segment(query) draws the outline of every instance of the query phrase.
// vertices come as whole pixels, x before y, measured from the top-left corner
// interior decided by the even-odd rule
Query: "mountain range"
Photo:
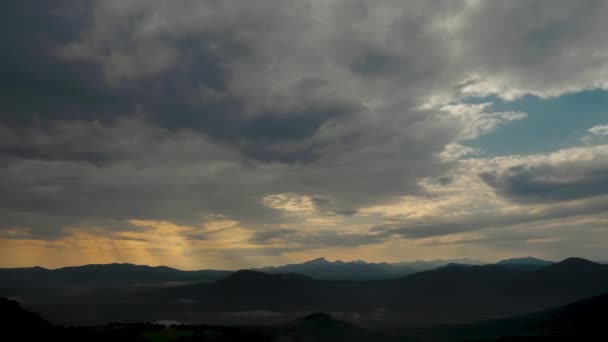
[[[15,273],[46,272],[39,269],[2,270],[3,281],[0,296],[15,298],[28,309],[38,312],[58,323],[69,324],[99,324],[111,321],[128,322],[170,320],[193,323],[224,324],[282,324],[314,312],[330,312],[337,318],[370,326],[387,327],[419,327],[440,324],[461,324],[525,314],[566,304],[608,291],[608,266],[577,258],[570,258],[559,262],[532,268],[513,267],[522,263],[511,262],[483,265],[467,265],[452,263],[433,269],[395,278],[376,280],[322,280],[295,273],[269,273],[251,270],[231,272],[212,282],[206,276],[202,282],[186,277],[188,281],[128,286],[128,279],[142,280],[143,276],[123,275],[123,282],[106,280],[107,286],[88,287],[84,290],[72,292],[45,287],[45,282],[8,286],[4,274],[13,272],[13,281],[18,280]],[[96,277],[102,277],[102,266],[95,277],[70,277],[61,279],[77,280],[87,285]],[[156,278],[164,281],[172,279],[163,276]],[[23,276],[22,284],[29,278]],[[78,287],[71,282],[68,287]],[[109,269],[125,267],[113,266]],[[143,272],[151,272],[146,267]]]
[[[115,264],[95,264],[48,269],[40,267],[12,268],[0,269],[0,294],[9,297],[17,296],[27,298],[48,296],[83,294],[103,290],[122,290],[138,287],[164,287],[203,282],[214,282],[235,272],[226,270],[202,270],[186,271],[164,266],[153,266],[113,263]],[[343,262],[339,260],[332,262],[321,257],[304,263],[265,267],[252,270],[268,273],[296,273],[320,280],[378,280],[395,278],[452,264],[481,265],[481,261],[466,259],[419,261],[395,263],[369,263],[362,261]]]
[[[40,267],[20,268],[10,268],[0,269],[0,294],[6,297],[43,297],[51,295],[56,297],[60,295],[74,295],[102,290],[152,286],[156,287],[163,286],[169,286],[197,282],[215,281],[232,273],[231,271],[213,270],[184,271],[164,266],[153,267],[149,266],[128,264],[91,264],[82,266],[65,267],[52,270]]]
[[[318,258],[304,263],[258,268],[254,270],[270,273],[296,273],[308,276],[314,279],[337,280],[377,280],[394,278],[432,269],[454,263],[472,265],[479,265],[484,264],[482,261],[465,259],[419,261],[392,263],[370,263],[360,260],[348,262],[337,260],[332,262],[322,258]]]

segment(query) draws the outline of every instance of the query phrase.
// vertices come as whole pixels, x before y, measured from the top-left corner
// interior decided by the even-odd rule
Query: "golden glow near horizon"
[[[135,231],[112,231],[104,228],[68,229],[63,236],[53,240],[15,239],[0,239],[0,247],[8,257],[2,260],[3,267],[39,265],[50,267],[56,267],[75,264],[125,262],[153,265],[168,265],[184,269],[195,269],[206,265],[233,266],[225,262],[218,253],[227,250],[235,250],[251,247],[246,241],[251,236],[248,231],[238,226],[238,222],[224,219],[206,222],[199,227],[179,225],[166,221],[138,220],[129,220],[128,224],[142,229]]]

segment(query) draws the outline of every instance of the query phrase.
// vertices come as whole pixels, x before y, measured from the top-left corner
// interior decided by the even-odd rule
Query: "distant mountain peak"
[[[599,264],[586,259],[581,258],[577,257],[570,257],[556,264],[557,265],[578,266],[595,265],[599,265]]]
[[[326,259],[324,258],[326,257],[321,257],[314,259],[303,263],[306,264],[325,264],[332,263]]]
[[[334,280],[371,280],[392,279],[397,278],[418,272],[437,268],[453,262],[460,264],[469,264],[476,265],[484,263],[468,259],[417,261],[389,263],[387,262],[368,262],[364,260],[357,259],[353,260],[341,260],[329,261],[325,257],[321,257],[301,263],[272,266],[252,269],[272,274],[281,273],[295,273],[304,275],[313,279]]]
[[[549,265],[554,263],[551,261],[544,260],[530,256],[526,256],[528,257],[504,259],[498,262],[497,264],[502,265],[520,264],[531,265],[539,265],[544,266]]]
[[[553,264],[541,269],[541,271],[552,272],[556,273],[565,272],[594,272],[604,266],[600,264],[595,262],[590,261],[586,259],[575,257],[571,257],[559,262]]]

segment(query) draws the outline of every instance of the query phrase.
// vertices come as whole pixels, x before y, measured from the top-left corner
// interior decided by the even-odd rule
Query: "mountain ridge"
[[[555,263],[556,262],[541,259],[529,256],[525,257],[504,259],[497,262],[496,264],[502,265],[517,264],[529,264],[545,266]]]
[[[138,321],[168,319],[187,321],[200,316],[216,325],[228,320],[239,323],[283,322],[290,317],[315,312],[340,313],[347,316],[355,315],[363,321],[387,324],[412,324],[466,323],[474,320],[495,318],[521,314],[564,304],[608,291],[608,266],[577,258],[569,258],[537,269],[523,269],[499,264],[477,265],[463,265],[454,264],[398,277],[376,280],[328,280],[314,279],[298,273],[275,274],[251,270],[231,272],[213,281],[201,281],[149,287],[115,287],[101,286],[90,289],[69,283],[53,283],[51,289],[43,283],[18,282],[8,294],[5,288],[7,281],[0,282],[0,296],[16,296],[25,299],[35,311],[44,313],[60,322],[77,323],[102,323],[107,321],[134,320]],[[77,310],[69,309],[71,304],[84,307],[87,314],[76,314]],[[30,284],[36,292],[30,292],[23,284]],[[326,263],[322,258],[314,263]]]
[[[477,265],[485,263],[480,261],[471,259],[455,259],[420,261],[421,260],[391,263],[385,262],[367,262],[362,260],[344,261],[340,260],[330,261],[323,257],[321,257],[300,263],[254,268],[251,270],[261,271],[269,273],[298,273],[314,279],[325,280],[376,280],[396,278],[407,275],[444,266],[451,263],[470,264]]]

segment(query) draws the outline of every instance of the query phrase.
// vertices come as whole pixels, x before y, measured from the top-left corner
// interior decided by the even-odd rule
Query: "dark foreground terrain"
[[[390,341],[567,341],[606,341],[608,337],[608,329],[604,326],[608,315],[608,293],[561,307],[529,315],[465,325],[443,326],[429,328],[382,331],[369,329],[339,320],[323,313],[315,313],[282,325],[250,327],[235,327],[204,325],[167,325],[144,323],[113,323],[104,325],[81,327],[65,327],[52,324],[34,313],[22,309],[17,302],[0,298],[0,315],[3,340],[8,341]]]

